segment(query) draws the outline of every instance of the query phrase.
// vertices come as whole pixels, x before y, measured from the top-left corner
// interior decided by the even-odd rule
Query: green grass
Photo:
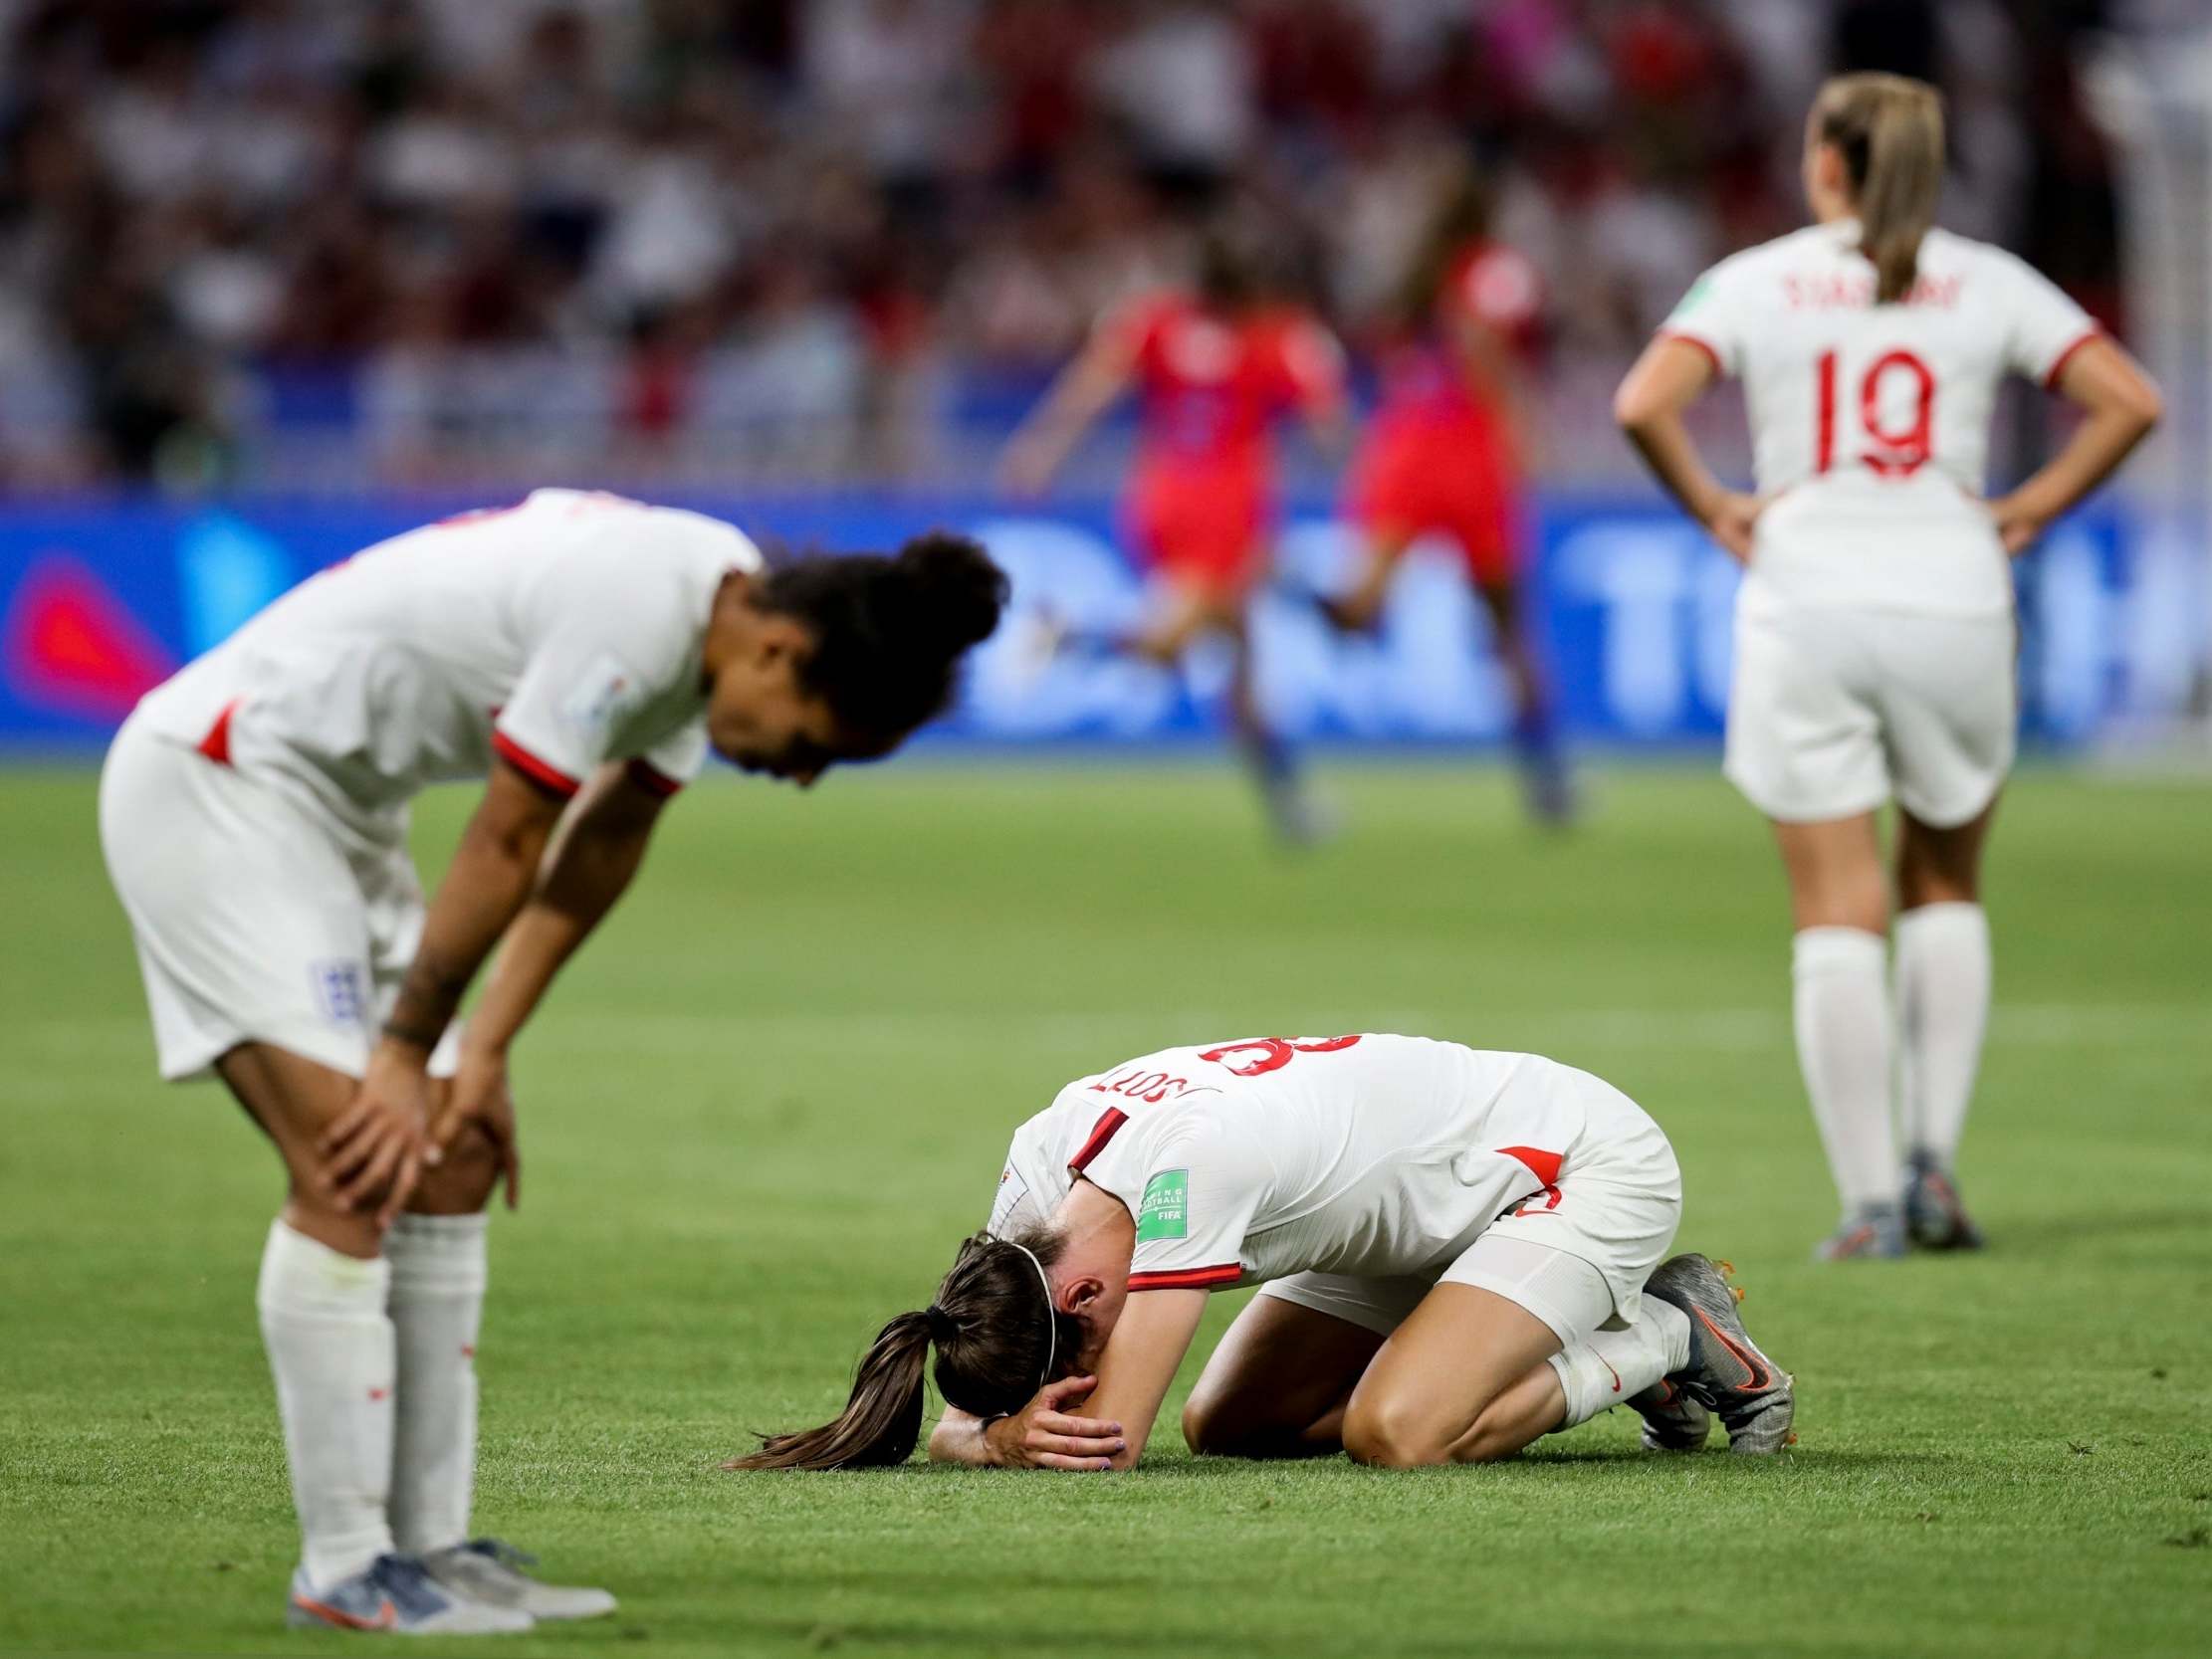
[[[1761,825],[1708,775],[1614,773],[1587,832],[1552,843],[1524,831],[1498,776],[1446,768],[1350,770],[1332,780],[1353,825],[1344,842],[1302,862],[1269,854],[1232,779],[1208,769],[971,771],[911,764],[799,795],[717,780],[675,809],[639,890],[558,988],[518,1060],[528,1165],[523,1211],[495,1225],[478,1520],[624,1597],[616,1619],[510,1641],[502,1652],[1054,1654],[2131,1654],[2201,1652],[2212,1623],[2212,1165],[2207,790],[2029,774],[2006,805],[1993,876],[2001,996],[1965,1175],[1995,1244],[1983,1258],[1817,1270],[1805,1258],[1833,1211],[1789,1046],[1783,892]],[[754,1429],[820,1417],[876,1321],[925,1301],[957,1238],[985,1212],[1008,1130],[1067,1078],[1175,1040],[1370,1026],[1545,1051],[1612,1078],[1667,1126],[1686,1172],[1684,1243],[1734,1257],[1755,1332],[1801,1378],[1800,1449],[1775,1463],[1644,1457],[1618,1411],[1504,1466],[1413,1474],[1191,1460],[1169,1424],[1136,1474],[1075,1478],[947,1471],[734,1478],[713,1467]],[[0,1649],[337,1653],[359,1638],[288,1635],[278,1621],[296,1538],[251,1294],[277,1166],[220,1092],[156,1085],[127,938],[99,867],[88,774],[0,780]],[[423,849],[434,867],[468,803],[444,797],[423,813]]]

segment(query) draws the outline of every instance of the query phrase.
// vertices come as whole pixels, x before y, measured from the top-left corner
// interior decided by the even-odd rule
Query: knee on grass
[[[1469,1426],[1456,1423],[1398,1400],[1356,1397],[1347,1406],[1343,1430],[1343,1448],[1354,1461],[1381,1468],[1411,1468],[1496,1461],[1514,1456],[1525,1442],[1515,1434],[1502,1400],[1486,1401]]]
[[[1181,1426],[1186,1444],[1194,1454],[1221,1457],[1267,1457],[1287,1444],[1294,1443],[1302,1426],[1280,1422],[1268,1409],[1268,1401],[1246,1395],[1211,1395],[1195,1393],[1182,1411]]]

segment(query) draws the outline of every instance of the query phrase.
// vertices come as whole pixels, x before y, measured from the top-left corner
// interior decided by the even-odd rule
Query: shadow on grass
[[[2088,1239],[2187,1230],[2201,1232],[2212,1225],[2212,1206],[2175,1204],[2152,1208],[2105,1207],[2073,1214],[2050,1214],[2008,1223],[1992,1238],[1989,1253],[2009,1257],[2024,1257],[2050,1253],[2053,1249]]]

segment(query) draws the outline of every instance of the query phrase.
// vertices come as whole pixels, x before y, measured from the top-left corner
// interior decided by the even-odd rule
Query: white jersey
[[[1724,259],[1694,285],[1660,330],[1705,348],[1721,373],[1744,381],[1758,492],[1774,499],[1759,520],[1743,602],[1749,607],[1780,602],[1859,606],[1942,616],[2001,615],[2012,606],[2008,561],[1981,501],[1994,396],[2007,373],[2052,382],[2067,358],[2098,331],[2085,311],[2039,273],[2006,251],[1938,230],[1928,231],[1917,254],[1917,282],[1903,303],[1876,306],[1874,267],[1857,249],[1861,228],[1855,220],[1812,227]]]
[[[707,756],[702,649],[714,597],[727,572],[762,569],[758,548],[733,526],[703,516],[592,493],[541,489],[516,508],[466,515],[379,543],[292,590],[143,700],[136,721],[149,731],[205,748],[246,768],[272,767],[306,781],[318,797],[345,815],[387,816],[427,783],[486,775],[495,751],[548,788],[571,794],[600,762],[629,759],[641,781],[666,794],[696,776]]]
[[[1221,1288],[1312,1272],[1367,1278],[1436,1272],[1517,1203],[1553,1191],[1579,1164],[1602,1160],[1602,1143],[1629,1121],[1651,1128],[1626,1098],[1583,1073],[1533,1055],[1480,1051],[1419,1037],[1370,1034],[1317,1039],[1262,1038],[1158,1052],[1072,1083],[1013,1135],[990,1220],[997,1233],[1051,1217],[1079,1174],[1123,1201],[1137,1222],[1129,1289]]]

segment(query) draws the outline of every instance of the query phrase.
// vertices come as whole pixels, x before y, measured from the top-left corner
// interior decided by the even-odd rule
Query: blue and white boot
[[[1901,1258],[1907,1253],[1904,1220],[1896,1204],[1871,1204],[1854,1211],[1843,1219],[1836,1232],[1814,1249],[1814,1260],[1821,1262]]]
[[[533,1619],[546,1621],[589,1619],[615,1611],[617,1602],[609,1592],[599,1588],[562,1586],[540,1582],[521,1569],[537,1565],[537,1557],[496,1539],[483,1538],[429,1554],[423,1558],[430,1574],[448,1589],[490,1607],[518,1609]]]
[[[293,1574],[286,1621],[293,1628],[323,1627],[414,1635],[454,1635],[516,1633],[534,1628],[532,1614],[518,1607],[491,1605],[460,1593],[434,1578],[419,1557],[385,1553],[362,1571],[320,1590],[311,1583],[303,1566]]]

